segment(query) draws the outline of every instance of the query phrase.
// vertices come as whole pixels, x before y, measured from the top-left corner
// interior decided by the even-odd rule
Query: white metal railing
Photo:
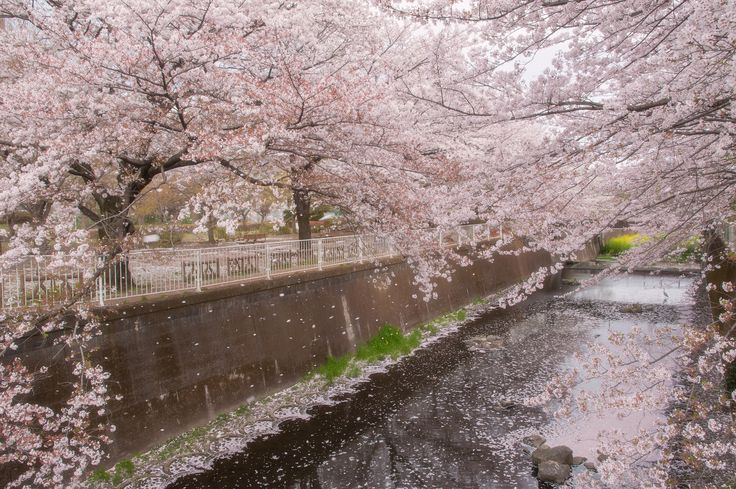
[[[103,260],[95,257],[80,259],[55,256],[35,256],[27,258],[22,264],[0,272],[0,309],[4,310],[55,305],[83,294],[82,299],[102,305],[108,301],[185,290],[201,291],[203,287],[260,278],[269,279],[275,275],[301,270],[316,269],[347,263],[353,263],[394,255],[395,251],[388,238],[373,235],[361,236],[348,236],[224,246],[195,249],[153,249],[132,251],[118,257],[106,266]],[[469,245],[496,237],[502,237],[502,230],[485,225],[464,225],[447,232],[439,233],[438,245],[443,247]],[[95,284],[89,283],[97,271]]]

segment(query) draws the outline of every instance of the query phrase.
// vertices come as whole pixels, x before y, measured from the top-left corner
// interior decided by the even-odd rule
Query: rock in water
[[[499,406],[503,408],[504,409],[511,409],[517,406],[515,402],[507,400],[503,400],[499,402]]]
[[[590,461],[587,461],[583,464],[586,469],[587,469],[594,472],[597,472],[597,469],[594,463]]]
[[[504,346],[502,337],[494,335],[488,335],[486,336],[477,336],[465,340],[467,347],[472,351],[476,351],[483,352],[502,349]]]
[[[545,461],[553,461],[563,465],[569,466],[573,464],[573,450],[566,446],[555,446],[557,447],[545,448],[539,448],[532,453],[532,460],[535,465],[539,465]]]
[[[534,434],[524,438],[522,441],[526,444],[535,447],[533,448],[538,448],[546,442],[545,438],[538,434]]]
[[[562,484],[570,477],[571,471],[571,465],[561,464],[552,460],[546,460],[539,464],[538,469],[538,478],[540,481],[551,482],[558,484]]]
[[[582,465],[587,459],[586,457],[578,456],[574,456],[573,459],[572,465]]]

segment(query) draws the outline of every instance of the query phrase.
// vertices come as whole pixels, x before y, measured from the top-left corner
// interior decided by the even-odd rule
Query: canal
[[[333,405],[312,408],[310,419],[285,421],[280,432],[254,440],[242,454],[215,462],[212,470],[180,479],[169,488],[235,488],[266,487],[313,488],[538,488],[529,456],[519,443],[527,434],[542,433],[554,444],[566,443],[580,455],[595,458],[595,433],[602,423],[610,427],[609,420],[584,421],[573,426],[562,425],[541,408],[526,406],[523,401],[538,394],[552,374],[575,364],[574,353],[583,351],[591,342],[605,341],[611,331],[627,332],[634,326],[650,331],[661,325],[678,325],[692,317],[694,306],[690,296],[692,278],[634,275],[608,280],[561,298],[560,291],[539,293],[513,309],[488,312],[461,330],[413,354],[384,373],[377,374]],[[632,417],[623,421],[622,429],[651,421],[651,412],[645,418]],[[483,346],[476,338],[492,338],[492,347]]]

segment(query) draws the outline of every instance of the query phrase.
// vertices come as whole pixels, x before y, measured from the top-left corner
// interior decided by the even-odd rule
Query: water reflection
[[[538,431],[550,421],[541,409],[522,406],[523,400],[536,394],[550,375],[570,362],[571,355],[612,327],[625,329],[638,321],[650,325],[677,320],[680,310],[669,305],[682,302],[691,280],[644,277],[630,277],[614,282],[607,281],[575,295],[574,300],[559,300],[550,295],[540,295],[532,302],[510,311],[496,312],[413,357],[385,375],[378,376],[348,400],[330,408],[317,408],[311,421],[293,421],[282,426],[284,432],[253,443],[245,454],[217,463],[212,471],[183,479],[171,487],[189,488],[266,487],[312,488],[538,488],[528,456],[517,443],[525,435]],[[469,351],[462,338],[492,334],[504,338],[504,349],[484,353]],[[665,304],[649,306],[641,321],[622,314],[620,305],[590,300]],[[501,406],[501,401],[516,403],[512,408]]]
[[[585,288],[575,293],[574,297],[578,299],[596,301],[608,301],[626,303],[653,304],[681,304],[686,302],[688,291],[692,283],[692,278],[682,277],[647,275],[639,275],[635,274],[605,279],[594,286]],[[591,274],[580,272],[565,276],[581,281],[591,278]]]

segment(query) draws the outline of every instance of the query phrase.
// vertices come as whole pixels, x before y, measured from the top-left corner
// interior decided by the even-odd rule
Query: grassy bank
[[[389,358],[396,359],[410,353],[419,346],[423,337],[436,334],[440,328],[456,321],[465,320],[466,312],[464,308],[440,317],[415,329],[409,333],[405,334],[398,328],[392,325],[386,324],[366,343],[358,347],[356,351],[337,357],[328,357],[324,364],[317,367],[307,374],[307,379],[322,378],[329,385],[342,376],[355,377],[360,375],[362,371],[361,367],[379,362]]]
[[[329,385],[337,379],[346,374],[350,377],[357,377],[360,373],[360,363],[374,363],[389,358],[395,359],[410,352],[420,345],[421,337],[421,331],[417,330],[405,335],[397,327],[386,324],[368,342],[358,347],[356,353],[349,353],[339,357],[328,357],[325,363],[311,371],[307,376],[308,378],[319,377],[324,378]]]

